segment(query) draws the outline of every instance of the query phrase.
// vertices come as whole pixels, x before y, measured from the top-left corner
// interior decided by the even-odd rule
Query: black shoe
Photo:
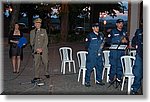
[[[109,80],[109,84],[113,84],[115,81],[116,80]]]
[[[91,87],[90,82],[85,82],[85,86],[88,87],[90,87],[90,85]]]
[[[33,78],[35,79],[31,80],[31,83],[34,83],[38,81],[39,80],[41,79],[39,78]]]
[[[106,84],[101,81],[96,81],[97,86],[98,85],[101,85],[102,86]]]
[[[39,80],[41,78],[35,78],[32,80]]]
[[[50,78],[50,75],[45,75],[46,78]]]
[[[122,83],[122,80],[118,78],[117,79],[116,78],[117,82]]]
[[[115,81],[114,77],[110,77],[109,80],[109,84],[113,84]]]

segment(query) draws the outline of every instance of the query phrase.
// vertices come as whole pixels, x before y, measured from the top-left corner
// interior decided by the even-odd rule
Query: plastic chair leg
[[[82,81],[82,85],[85,85],[85,77],[86,71],[87,70],[83,69],[83,76]]]
[[[123,90],[125,80],[125,77],[123,77],[122,85],[121,90],[122,92]]]
[[[128,94],[130,94],[131,88],[132,83],[133,85],[134,78],[135,77],[129,77],[128,82]]]
[[[74,73],[76,73],[75,64],[74,60],[73,62],[74,69]]]
[[[71,68],[70,63],[69,61],[69,72],[71,72]]]
[[[78,83],[80,79],[81,69],[79,69],[78,79]]]
[[[65,68],[66,64],[65,66],[66,62],[63,62],[63,74],[65,74]]]
[[[110,67],[108,67],[107,70],[107,78],[106,82],[109,83],[109,77]]]
[[[61,64],[61,74],[63,71],[63,61]]]
[[[130,94],[131,88],[131,82],[132,78],[130,76],[128,79],[128,94]]]
[[[102,81],[104,77],[105,68],[103,68],[102,77]]]
[[[94,76],[95,82],[96,84],[96,70],[97,69],[93,68],[94,72]]]

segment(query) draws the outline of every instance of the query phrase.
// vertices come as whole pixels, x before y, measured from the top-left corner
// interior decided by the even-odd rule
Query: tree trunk
[[[33,19],[32,20],[33,16],[33,13],[30,9],[28,12],[28,23],[29,31],[32,29]]]
[[[13,4],[12,7],[13,11],[12,12],[11,22],[10,20],[11,24],[10,22],[10,28],[9,32],[13,29],[15,22],[18,22],[19,14],[20,8],[20,4]]]
[[[69,19],[68,15],[69,17],[68,13],[69,15],[68,5],[69,4],[66,3],[62,4],[61,9],[62,9],[61,13],[62,11],[61,20],[61,40],[62,42],[66,42],[67,41],[68,29],[68,19]]]
[[[97,4],[92,4],[91,7],[91,23],[98,23],[99,21],[99,11],[100,13],[99,9],[99,5]]]

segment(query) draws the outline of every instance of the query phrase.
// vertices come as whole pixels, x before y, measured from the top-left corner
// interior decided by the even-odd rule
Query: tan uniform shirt
[[[36,50],[36,49],[41,48],[42,48],[43,52],[44,53],[48,53],[48,47],[47,49],[48,42],[48,38],[47,34],[46,29],[39,28],[41,29],[38,30],[34,29],[30,31],[30,43],[32,47],[32,49],[34,52],[35,54]]]

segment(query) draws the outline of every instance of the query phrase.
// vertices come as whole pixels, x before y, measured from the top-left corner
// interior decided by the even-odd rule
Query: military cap
[[[41,23],[42,21],[42,19],[38,18],[34,20],[34,23]]]
[[[115,22],[118,23],[123,22],[124,24],[124,20],[123,19],[119,19]]]
[[[99,27],[99,23],[94,23],[93,22],[92,27]]]

